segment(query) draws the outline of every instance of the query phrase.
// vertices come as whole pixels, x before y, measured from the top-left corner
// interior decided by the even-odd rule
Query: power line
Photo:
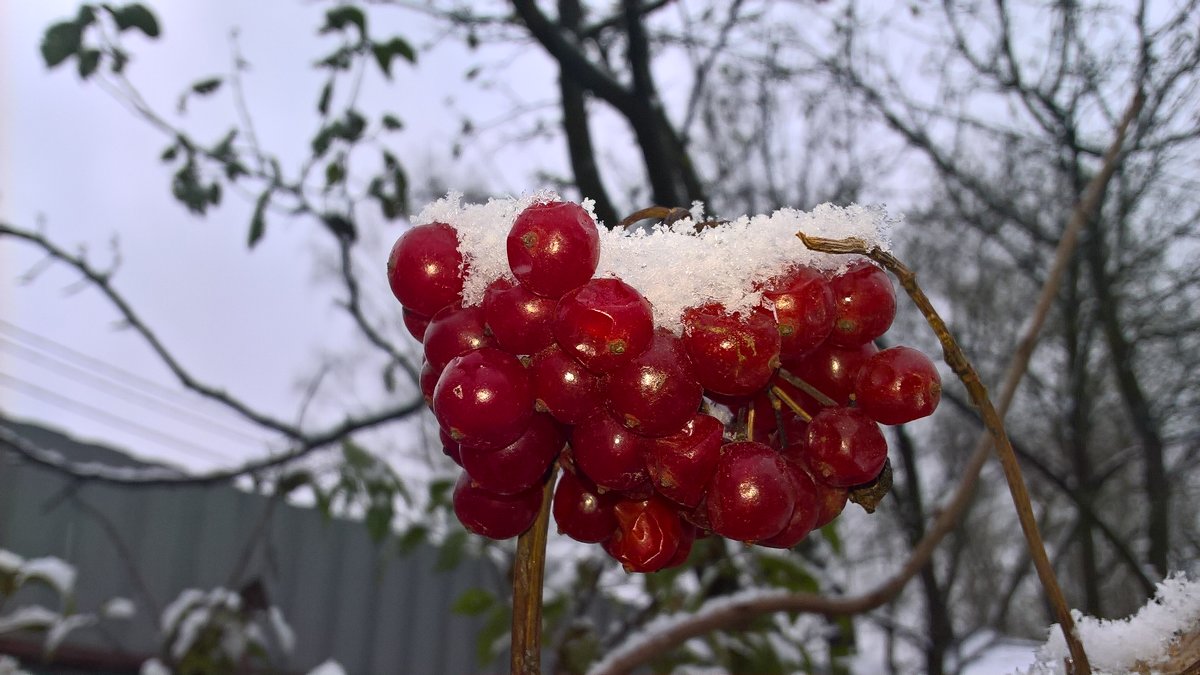
[[[124,418],[102,409],[74,399],[5,373],[0,373],[0,385],[21,392],[55,406],[126,431],[150,440],[174,446],[179,449],[195,452],[224,463],[232,460],[215,450],[189,442],[161,431]]]
[[[125,369],[113,365],[100,359],[76,350],[53,339],[28,330],[0,318],[0,332],[7,333],[10,339],[25,343],[25,347],[31,347],[77,364],[88,369],[103,373],[108,377],[125,382],[131,387],[152,390],[159,396],[175,399],[179,404],[193,407],[199,401],[224,413],[229,412],[227,408],[221,407],[209,399],[190,396]]]
[[[219,421],[178,405],[161,397],[144,393],[109,376],[95,374],[56,357],[41,353],[0,336],[0,349],[77,382],[90,386],[127,401],[164,414],[194,426],[238,440],[262,443],[262,439],[223,424]]]

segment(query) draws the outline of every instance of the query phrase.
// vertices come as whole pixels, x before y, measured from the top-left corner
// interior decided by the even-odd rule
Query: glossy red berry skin
[[[689,509],[694,509],[701,503],[720,457],[724,428],[719,419],[703,414],[696,414],[680,431],[669,436],[654,439],[647,445],[645,455],[647,469],[656,490],[665,497]]]
[[[463,445],[460,449],[461,465],[469,476],[481,487],[488,491],[499,494],[515,494],[541,484],[548,470],[565,443],[565,435],[557,423],[546,414],[538,414],[533,417],[524,433],[514,442],[500,449],[481,449]]]
[[[814,269],[801,266],[780,277],[769,282],[762,295],[772,303],[781,338],[781,357],[798,357],[816,348],[825,341],[833,329],[835,311],[833,295],[826,277]]]
[[[614,511],[618,524],[617,530],[604,546],[606,551],[624,566],[627,572],[654,572],[665,568],[674,561],[684,535],[684,527],[678,512],[666,501],[657,496],[644,501],[622,500],[615,505]]]
[[[855,379],[855,399],[858,407],[878,422],[890,425],[903,424],[932,414],[940,401],[941,389],[941,378],[933,362],[920,351],[905,346],[896,346],[876,353],[864,362]]]
[[[493,345],[495,341],[485,327],[482,309],[478,306],[468,307],[447,306],[432,317],[425,332],[424,341],[424,353],[427,361],[436,370],[442,371],[452,358],[474,350]]]
[[[636,289],[617,279],[602,278],[592,280],[564,295],[559,302],[554,328],[555,339],[563,350],[577,359],[593,372],[608,372],[627,364],[648,347],[654,334],[652,306]]]
[[[476,534],[498,540],[507,539],[521,534],[531,526],[540,510],[543,497],[543,490],[541,484],[517,495],[500,495],[488,492],[477,485],[464,473],[459,478],[453,491],[452,500],[455,514],[466,529]]]
[[[693,363],[697,364],[696,374],[704,389],[727,396],[742,396],[751,394],[766,386],[779,365],[781,338],[774,318],[768,310],[758,307],[744,313],[730,314],[719,304],[711,303],[685,310],[682,317],[684,346]]]
[[[461,468],[462,464],[460,449],[460,445],[447,433],[443,430],[439,430],[439,438],[444,454],[448,457],[457,465]]]
[[[833,329],[828,339],[835,344],[846,346],[858,346],[874,340],[884,334],[893,322],[896,311],[896,295],[890,279],[884,270],[870,262],[863,260],[851,264],[849,268],[831,279],[830,286],[834,298],[835,312]]]
[[[786,366],[792,373],[817,389],[840,405],[847,405],[853,393],[857,376],[864,363],[880,350],[872,343],[851,347],[843,347],[828,342],[798,362]],[[815,414],[815,410],[809,410],[809,414]]]
[[[604,406],[604,390],[601,377],[585,368],[582,364],[555,344],[539,352],[533,357],[530,367],[537,408],[548,412],[563,424],[577,424],[596,414]]]
[[[536,295],[523,286],[501,277],[488,286],[482,302],[484,320],[498,346],[511,353],[525,355],[534,354],[553,343],[552,327],[557,306],[556,300]]]
[[[616,500],[611,492],[602,495],[595,487],[571,472],[564,472],[555,489],[552,511],[559,532],[583,543],[600,543],[611,537],[617,527],[617,520],[613,510]]]
[[[575,463],[583,474],[602,489],[623,491],[636,490],[647,484],[649,479],[645,459],[645,450],[648,440],[629,430],[608,414],[602,412],[575,426],[572,430],[570,440]]]
[[[546,202],[529,206],[517,216],[506,242],[509,266],[518,281],[535,294],[555,299],[588,281],[595,272],[599,258],[599,237],[597,227],[589,214],[578,204],[566,202]]]
[[[503,448],[519,438],[526,428],[534,412],[532,387],[526,370],[517,357],[495,348],[485,347],[452,359],[443,372],[434,391],[433,409],[440,426],[461,444],[481,448]]]
[[[796,491],[796,499],[791,516],[786,526],[778,534],[756,542],[759,545],[775,548],[792,548],[805,538],[815,527],[822,513],[821,493],[805,469],[789,461],[787,467],[789,476],[795,485]]]
[[[844,509],[848,501],[848,489],[834,487],[814,478],[813,480],[817,493],[820,510],[819,515],[813,529],[824,527],[838,517]]]
[[[426,405],[432,407],[433,396],[437,383],[440,378],[443,369],[436,369],[427,361],[425,361],[419,376],[419,386],[422,392]]]
[[[402,308],[402,318],[405,327],[408,331],[418,342],[422,342],[424,337],[424,333],[429,323],[431,317],[418,314],[407,308]]]
[[[395,296],[403,306],[420,315],[431,317],[444,307],[459,302],[463,288],[463,259],[458,247],[457,232],[449,225],[442,223],[430,223],[412,228],[398,239],[391,251],[387,264],[387,272],[390,286]]]
[[[807,427],[802,454],[805,464],[815,478],[832,486],[846,488],[870,482],[878,476],[887,458],[887,444],[878,424],[865,413],[855,408],[832,407],[824,409],[814,417]]]
[[[656,437],[675,433],[691,420],[698,409],[703,397],[703,389],[697,379],[691,362],[679,338],[663,328],[655,332],[649,347],[626,365],[612,371],[607,377],[606,388],[610,411],[630,429],[643,435]]]
[[[766,444],[749,441],[741,441],[723,445],[717,468],[709,485],[706,500],[709,520],[715,533],[730,539],[753,543],[779,534],[789,524],[796,501],[796,485],[790,475],[786,460]]]

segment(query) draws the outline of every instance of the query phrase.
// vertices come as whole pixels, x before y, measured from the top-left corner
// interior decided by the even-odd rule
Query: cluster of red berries
[[[553,512],[559,531],[582,542],[599,543],[629,571],[651,572],[684,562],[696,537],[713,534],[760,545],[787,549],[841,513],[851,488],[875,481],[886,464],[887,444],[878,424],[901,424],[930,414],[939,402],[941,383],[935,366],[921,352],[902,346],[880,351],[873,343],[892,325],[897,297],[885,271],[863,259],[834,275],[799,265],[761,284],[762,305],[733,314],[717,303],[700,303],[683,312],[681,336],[654,325],[651,302],[619,278],[594,278],[600,251],[597,224],[578,204],[554,201],[530,205],[517,216],[505,241],[511,275],[492,281],[479,305],[463,306],[462,295],[467,269],[455,229],[440,221],[412,228],[395,243],[388,261],[389,283],[402,305],[405,326],[425,346],[421,388],[440,425],[445,452],[464,469],[452,495],[456,516],[470,531],[499,540],[519,535],[531,525],[541,507],[545,483],[555,462],[564,469],[553,496]]]

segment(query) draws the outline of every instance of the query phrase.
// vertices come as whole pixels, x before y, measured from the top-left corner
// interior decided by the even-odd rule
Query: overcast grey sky
[[[272,219],[266,239],[251,253],[244,245],[251,204],[227,191],[222,207],[203,218],[190,215],[169,195],[172,168],[157,161],[168,140],[95,85],[81,82],[72,63],[47,72],[38,51],[41,34],[54,21],[74,15],[78,2],[0,2],[0,218],[18,227],[39,227],[70,251],[84,246],[94,264],[108,264],[113,237],[119,241],[121,265],[114,283],[187,368],[254,405],[290,420],[300,399],[297,377],[309,373],[319,356],[344,351],[349,328],[330,303],[330,288],[314,279],[311,263],[317,243],[328,244],[313,223]],[[9,415],[42,421],[152,457],[167,458],[197,470],[236,464],[266,451],[259,432],[222,409],[185,393],[173,397],[117,374],[118,381],[211,418],[199,424],[164,411],[161,401],[148,407],[87,383],[96,368],[38,336],[181,392],[167,371],[131,331],[115,328],[116,313],[95,291],[73,288],[78,277],[61,265],[45,270],[33,283],[21,284],[18,278],[42,259],[31,247],[0,239],[0,371],[0,409]],[[134,60],[128,72],[154,107],[173,114],[178,94],[192,82],[229,70],[231,30],[239,27],[243,52],[253,67],[244,80],[262,144],[298,161],[317,125],[315,100],[323,79],[309,64],[337,43],[315,35],[327,5],[273,0],[266,2],[156,3],[165,34],[159,41],[128,37]],[[416,179],[428,158],[437,158],[455,178],[488,177],[494,189],[518,192],[539,187],[523,183],[533,162],[558,161],[554,153],[503,150],[486,158],[469,153],[455,164],[449,150],[463,96],[463,74],[482,57],[450,42],[421,55],[419,68],[397,67],[391,84],[372,69],[363,84],[362,107],[366,110],[396,109],[407,126],[390,140]],[[194,101],[180,121],[200,138],[216,140],[235,121],[231,99],[221,91],[210,100]],[[509,97],[534,102],[552,92],[549,68],[533,53],[514,65],[528,71],[528,90],[472,94],[468,102],[477,114]],[[418,45],[429,41],[432,31],[419,17],[376,11],[371,31],[380,37],[400,33]],[[378,263],[381,290],[386,251],[400,226],[369,221],[361,261]]]

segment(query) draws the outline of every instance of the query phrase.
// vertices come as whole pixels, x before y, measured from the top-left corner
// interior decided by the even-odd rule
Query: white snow
[[[140,671],[140,675],[172,675],[170,670],[160,661],[157,659],[150,659],[142,664]]]
[[[60,614],[40,606],[24,606],[17,609],[8,614],[0,616],[0,635],[7,633],[27,629],[42,629],[52,625],[61,619]]]
[[[278,639],[280,646],[284,652],[289,654],[293,651],[296,640],[295,634],[290,626],[285,619],[280,609],[276,606],[272,605],[268,611],[268,618],[273,631]]]
[[[820,205],[809,213],[785,208],[768,215],[745,216],[695,234],[696,219],[703,218],[704,206],[693,203],[690,216],[669,226],[661,225],[630,231],[600,227],[600,262],[595,277],[616,276],[641,291],[653,305],[656,324],[678,333],[683,309],[704,302],[721,302],[731,313],[760,304],[762,294],[751,286],[798,264],[834,271],[846,265],[849,258],[810,252],[795,235],[799,230],[816,237],[840,238],[855,237],[886,250],[890,247],[889,232],[895,221],[880,207]],[[445,222],[456,229],[466,269],[463,300],[467,306],[480,303],[486,286],[499,277],[512,278],[507,262],[506,237],[517,215],[531,203],[559,199],[554,192],[544,191],[514,199],[493,199],[483,205],[461,204],[461,195],[455,192],[430,204],[415,217],[413,223]]]
[[[76,578],[76,571],[73,566],[58,558],[52,557],[44,557],[27,560],[21,567],[18,579],[19,584],[29,579],[38,578],[43,580],[55,588],[60,595],[69,595],[73,592]]]
[[[1096,675],[1129,673],[1138,661],[1151,667],[1165,659],[1170,645],[1180,634],[1200,629],[1200,581],[1190,581],[1181,573],[1159,582],[1155,598],[1129,618],[1121,620],[1106,620],[1084,616],[1076,610],[1072,612],[1080,638]],[[1051,626],[1048,642],[1037,652],[1038,661],[1025,675],[1057,675],[1064,672],[1062,663],[1069,653],[1059,625]]]
[[[181,616],[193,606],[203,601],[205,593],[197,589],[185,589],[163,610],[160,625],[163,633],[169,633],[178,623]]]
[[[23,670],[17,660],[8,656],[0,656],[0,675],[28,675],[28,671]]]
[[[0,572],[12,574],[17,572],[24,562],[24,558],[10,551],[4,549],[0,549]]]
[[[310,671],[309,671],[308,675],[346,675],[346,671],[335,661],[331,660],[327,660]]]
[[[136,614],[136,607],[134,603],[127,598],[121,597],[113,597],[106,602],[101,609],[101,614],[105,617],[111,619],[125,620],[133,618]]]
[[[74,614],[62,618],[54,623],[47,632],[43,648],[48,652],[53,652],[71,632],[79,628],[97,624],[97,618],[91,614]]]

